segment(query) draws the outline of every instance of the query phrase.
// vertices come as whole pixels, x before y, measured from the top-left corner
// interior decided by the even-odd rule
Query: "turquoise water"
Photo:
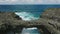
[[[21,19],[22,17],[22,20],[26,21],[37,20],[40,18],[40,14],[38,14],[34,12],[34,14],[30,12],[15,12],[15,14],[19,16]]]
[[[40,33],[37,28],[23,28],[22,33],[20,34],[40,34]]]

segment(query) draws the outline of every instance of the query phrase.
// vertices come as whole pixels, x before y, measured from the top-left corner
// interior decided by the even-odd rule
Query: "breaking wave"
[[[25,21],[36,20],[40,18],[38,17],[37,16],[37,15],[33,13],[29,12],[15,12],[15,14],[19,16],[21,18],[23,18],[21,19]]]

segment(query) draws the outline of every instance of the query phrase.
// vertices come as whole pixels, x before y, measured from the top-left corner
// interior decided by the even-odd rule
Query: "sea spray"
[[[15,12],[15,14],[19,16],[21,18],[23,19],[21,20],[28,21],[35,20],[39,19],[39,16],[37,16],[38,14],[36,16],[36,12],[35,14],[30,12]]]

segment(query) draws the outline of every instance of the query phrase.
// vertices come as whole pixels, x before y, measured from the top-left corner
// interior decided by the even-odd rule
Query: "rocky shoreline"
[[[5,34],[10,31],[12,31],[16,34],[16,33],[21,32],[24,27],[26,28],[31,27],[37,27],[39,31],[43,34],[60,34],[60,8],[48,8],[48,9],[44,11],[40,17],[40,19],[35,21],[30,22],[26,21],[23,21],[20,17],[15,14],[13,13],[15,12],[0,12],[0,34]]]

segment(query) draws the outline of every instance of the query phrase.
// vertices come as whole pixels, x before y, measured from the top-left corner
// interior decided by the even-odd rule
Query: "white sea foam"
[[[39,17],[35,17],[34,14],[33,14],[29,12],[15,12],[15,14],[22,18],[22,20],[28,21],[33,20],[39,19],[37,18]]]
[[[31,27],[33,28],[23,28],[22,33],[20,34],[39,34],[38,31],[39,30],[35,27]]]
[[[31,28],[27,28],[27,30],[29,30],[38,29],[35,27]]]

